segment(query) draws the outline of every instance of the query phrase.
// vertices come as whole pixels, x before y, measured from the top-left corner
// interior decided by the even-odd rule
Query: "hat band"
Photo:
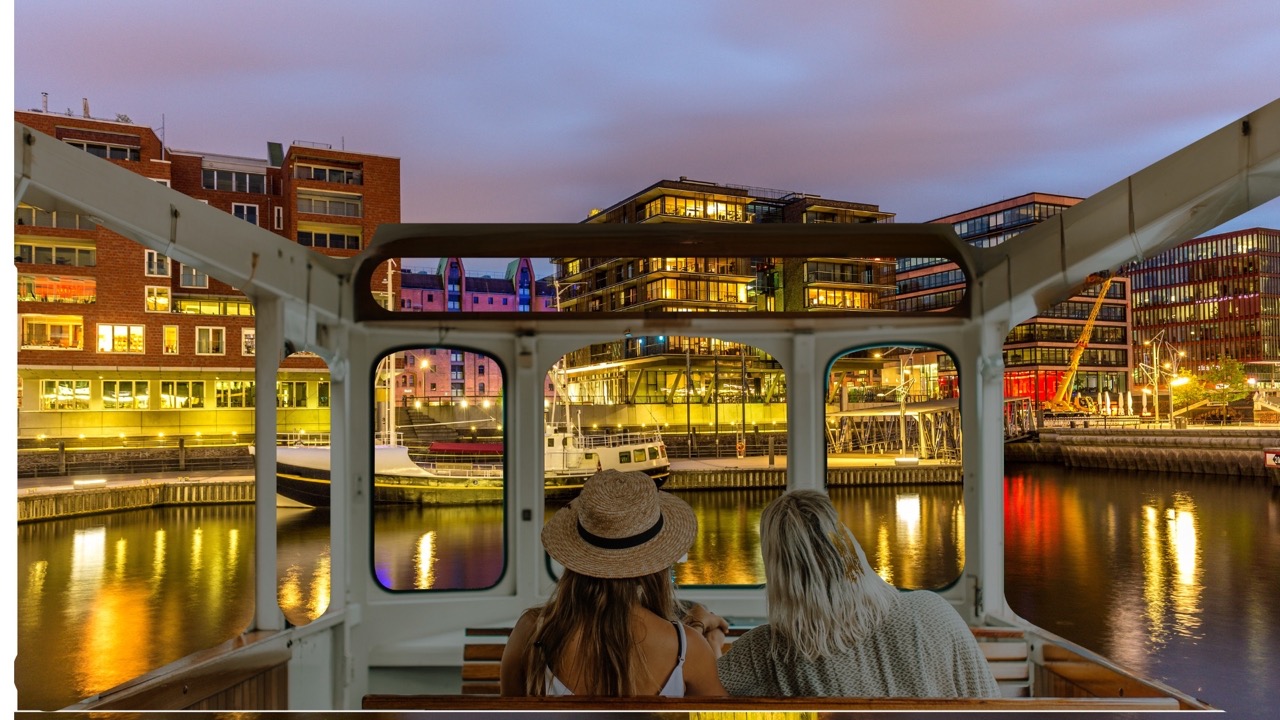
[[[661,512],[656,522],[648,529],[632,536],[617,538],[610,538],[595,535],[585,529],[579,520],[577,524],[577,530],[580,537],[590,545],[603,549],[625,549],[638,546],[657,536],[663,527],[664,521]]]

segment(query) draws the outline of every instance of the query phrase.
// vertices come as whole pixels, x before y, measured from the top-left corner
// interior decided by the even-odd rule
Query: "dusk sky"
[[[45,91],[51,111],[79,114],[85,97],[95,118],[122,115],[159,130],[174,148],[265,158],[267,141],[307,141],[401,158],[403,222],[575,222],[665,177],[793,190],[878,205],[901,222],[923,221],[1031,191],[1087,196],[1280,96],[1280,2],[1113,2],[568,2],[544,3],[451,2],[184,2],[56,0],[18,0],[15,9],[14,108],[39,108]],[[1224,228],[1280,227],[1280,204],[1273,202]]]

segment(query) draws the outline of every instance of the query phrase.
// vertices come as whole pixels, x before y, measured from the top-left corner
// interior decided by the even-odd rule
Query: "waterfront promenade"
[[[249,503],[254,499],[254,475],[246,469],[18,478],[18,521],[24,522],[177,504]],[[741,488],[784,488],[786,483],[786,456],[776,455],[772,460],[766,456],[683,459],[671,459],[672,474],[664,487],[671,490],[703,490]],[[828,463],[828,484],[833,486],[918,483],[958,483],[961,479],[959,463],[934,460],[915,460],[902,466],[891,456],[832,456]],[[277,495],[277,507],[302,506]]]

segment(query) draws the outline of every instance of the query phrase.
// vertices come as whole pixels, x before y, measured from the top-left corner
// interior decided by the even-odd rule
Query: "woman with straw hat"
[[[687,553],[697,532],[697,519],[688,504],[656,488],[652,478],[642,473],[607,470],[588,478],[578,498],[556,513],[542,530],[542,546],[565,568],[547,604],[526,611],[514,627],[502,657],[500,682],[502,695],[682,696],[727,694],[718,679],[713,652],[701,632],[680,624],[671,573],[673,564]]]

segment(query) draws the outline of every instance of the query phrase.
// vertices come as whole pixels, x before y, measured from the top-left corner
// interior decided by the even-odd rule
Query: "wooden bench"
[[[1014,629],[992,628],[971,628],[990,666],[1004,697],[1024,697],[1030,695],[1030,679],[1029,644],[1022,630]],[[498,695],[500,662],[511,628],[466,628],[463,653],[462,682],[461,690],[464,695]],[[730,628],[729,642],[747,632],[743,628]]]

